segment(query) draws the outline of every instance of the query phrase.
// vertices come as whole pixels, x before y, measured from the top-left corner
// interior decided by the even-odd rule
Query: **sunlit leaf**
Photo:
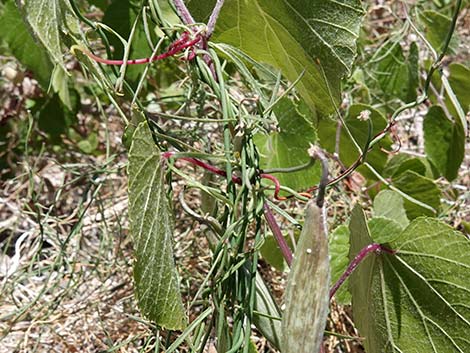
[[[231,44],[243,50],[255,60],[269,64],[282,70],[283,74],[291,81],[296,80],[305,68],[305,74],[298,86],[298,90],[308,104],[323,113],[332,113],[333,107],[329,90],[334,100],[339,101],[341,78],[349,73],[356,53],[356,41],[364,13],[361,2],[357,0],[327,1],[315,0],[255,0],[251,1],[229,0],[225,3],[217,23],[216,33],[212,39],[216,41]],[[191,11],[197,20],[206,21],[216,0],[188,0]],[[328,84],[324,80],[323,70],[327,78]]]
[[[134,241],[135,254],[134,275],[136,291],[139,307],[144,315],[159,325],[168,329],[180,329],[184,327],[186,322],[173,255],[173,236],[174,224],[173,215],[165,185],[165,176],[164,163],[160,158],[160,153],[153,140],[151,132],[145,121],[139,125],[134,134],[129,155],[129,207],[130,231]]]
[[[402,225],[393,219],[382,217],[375,217],[368,221],[368,227],[371,237],[373,241],[381,244],[385,244],[397,238],[400,234],[403,229]]]
[[[355,104],[350,107],[345,121],[355,140],[361,149],[365,146],[368,136],[368,123],[357,118],[364,112],[369,115],[373,126],[372,136],[376,135],[386,126],[387,122],[384,116],[377,110],[368,105],[360,104]],[[346,167],[350,166],[358,159],[361,154],[347,132],[342,126],[339,138],[339,157]],[[319,122],[318,131],[321,146],[331,152],[335,152],[337,140],[337,122],[331,120],[323,119]],[[382,148],[389,149],[392,143],[389,137],[386,137],[378,144],[373,147],[367,154],[367,162],[373,166],[379,172],[383,169],[387,161],[387,154],[380,150]],[[367,168],[361,167],[357,170],[367,177],[374,179],[374,175]]]
[[[394,180],[393,178],[393,184],[404,193],[430,207],[431,208],[426,208],[404,198],[404,205],[409,219],[411,220],[421,215],[435,216],[440,207],[441,191],[433,180],[420,175],[412,171],[406,171]]]

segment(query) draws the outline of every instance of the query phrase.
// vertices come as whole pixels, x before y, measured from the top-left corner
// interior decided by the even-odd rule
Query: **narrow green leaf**
[[[286,293],[285,310],[282,321],[283,338],[282,343],[282,353],[310,353],[319,351],[323,336],[328,312],[330,272],[329,266],[328,243],[323,216],[323,212],[312,199],[307,205],[305,221],[298,245],[296,250],[292,267],[289,277]]]
[[[364,345],[368,353],[407,352],[458,352],[462,353],[470,351],[470,341],[467,336],[470,329],[470,286],[468,280],[470,273],[470,241],[460,233],[435,219],[427,218],[415,219],[390,245],[397,253],[393,255],[385,253],[379,254],[370,254],[367,260],[359,266],[350,279],[353,301],[353,315],[361,336],[365,337]],[[366,231],[362,230],[356,237],[350,237],[355,249],[359,249],[371,243],[371,239]]]
[[[461,126],[458,122],[449,121],[443,109],[439,106],[432,106],[425,117],[423,126],[425,142],[425,151],[428,158],[438,170],[440,174],[444,176],[450,181],[454,180],[458,175],[458,171],[463,160],[465,152],[465,135]]]
[[[281,312],[276,303],[270,291],[258,271],[256,274],[256,295],[255,300],[253,322],[256,327],[269,342],[277,348],[279,348],[282,335],[281,334]]]
[[[315,107],[321,112],[327,114],[334,111],[329,92],[338,103],[340,94],[340,79],[349,73],[356,53],[356,42],[364,13],[360,0],[325,1],[317,0],[256,0],[248,1],[230,0],[225,3],[218,21],[213,40],[233,45],[241,49],[254,59],[271,65],[282,70],[283,74],[292,82],[305,70],[305,74],[298,86],[298,90],[311,108]],[[198,21],[206,21],[216,0],[189,0],[188,3],[191,11]],[[324,81],[324,70],[328,83]],[[317,58],[321,65],[317,64]]]
[[[274,168],[285,168],[298,166],[309,162],[308,148],[316,141],[317,137],[315,129],[305,116],[301,114],[293,102],[287,98],[283,98],[276,106],[274,110],[278,119],[279,127],[279,132],[274,132],[269,135],[258,134],[254,136],[254,140],[260,152],[261,158],[261,166],[263,169]],[[304,170],[290,173],[280,173],[276,175],[281,184],[296,190],[306,189],[319,181],[320,171],[318,165]]]
[[[14,0],[8,0],[1,11],[0,22],[0,39],[6,43],[9,49],[19,62],[34,73],[35,77],[44,89],[48,89],[51,72],[53,67],[47,55],[46,51],[34,41],[25,24],[20,13],[14,4]]]
[[[168,329],[181,329],[187,324],[178,283],[172,248],[174,224],[173,215],[165,185],[165,176],[164,163],[160,158],[160,153],[153,140],[152,135],[147,123],[143,122],[139,125],[134,134],[129,155],[129,207],[130,231],[134,240],[135,255],[134,274],[136,293],[139,306],[143,314],[157,324]]]
[[[433,208],[437,212],[435,213],[428,209],[420,206],[405,199],[404,204],[408,218],[412,220],[417,217],[422,215],[435,216],[440,207],[441,190],[440,190],[433,180],[420,175],[412,171],[406,171],[398,177],[393,179],[393,185],[403,192],[417,200]]]
[[[409,220],[408,220],[404,206],[404,202],[402,197],[396,192],[391,190],[383,190],[377,194],[374,200],[373,207],[374,213],[374,217],[382,217],[394,220],[404,228],[409,224]]]

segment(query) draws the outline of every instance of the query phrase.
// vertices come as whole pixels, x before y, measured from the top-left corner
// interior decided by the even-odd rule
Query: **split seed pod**
[[[327,320],[329,301],[329,287],[330,275],[327,233],[323,215],[324,209],[317,206],[312,199],[307,205],[305,220],[297,248],[294,255],[294,259],[288,281],[285,303],[286,306],[282,321],[282,329],[283,335],[282,344],[282,353],[319,353]]]

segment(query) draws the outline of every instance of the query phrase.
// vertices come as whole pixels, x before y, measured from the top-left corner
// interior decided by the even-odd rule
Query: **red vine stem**
[[[271,210],[266,202],[263,205],[265,219],[266,219],[267,223],[271,230],[276,241],[283,256],[289,267],[291,267],[293,256],[292,252],[288,245],[274,216]]]
[[[220,176],[226,177],[226,171],[225,171],[207,163],[195,158],[191,157],[177,156],[174,152],[168,151],[170,152],[163,152],[162,157],[166,159],[172,158],[176,158],[190,163],[198,166],[212,173],[216,174]],[[274,195],[275,199],[281,201],[287,199],[284,197],[280,197],[279,194],[281,185],[278,179],[274,176],[270,174],[263,173],[259,175],[261,178],[270,180],[274,183],[275,189]],[[232,181],[237,184],[242,184],[242,180],[240,177],[233,175],[232,177]]]
[[[125,62],[122,60],[115,60],[102,58],[86,50],[82,50],[86,55],[95,61],[101,63],[109,65],[125,65],[143,64],[160,60],[162,60],[175,55],[184,50],[188,48],[193,48],[197,44],[203,39],[201,35],[196,35],[195,39],[190,39],[189,33],[184,32],[179,39],[178,39],[169,46],[166,52],[149,58],[131,59]],[[188,56],[188,60],[194,59],[195,53],[192,53]]]
[[[393,255],[396,254],[396,251],[387,248],[380,244],[376,243],[372,243],[363,248],[359,252],[351,262],[345,271],[334,285],[330,290],[329,296],[331,300],[339,288],[358,266],[370,253],[374,252],[379,255],[382,251]]]

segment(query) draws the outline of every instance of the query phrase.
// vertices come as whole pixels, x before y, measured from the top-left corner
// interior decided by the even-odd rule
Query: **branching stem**
[[[372,243],[363,248],[359,252],[351,262],[346,270],[338,280],[331,289],[329,296],[331,300],[339,288],[354,271],[358,266],[370,253],[374,252],[379,255],[382,251],[393,255],[396,254],[396,251],[387,248],[380,244],[376,243]]]

